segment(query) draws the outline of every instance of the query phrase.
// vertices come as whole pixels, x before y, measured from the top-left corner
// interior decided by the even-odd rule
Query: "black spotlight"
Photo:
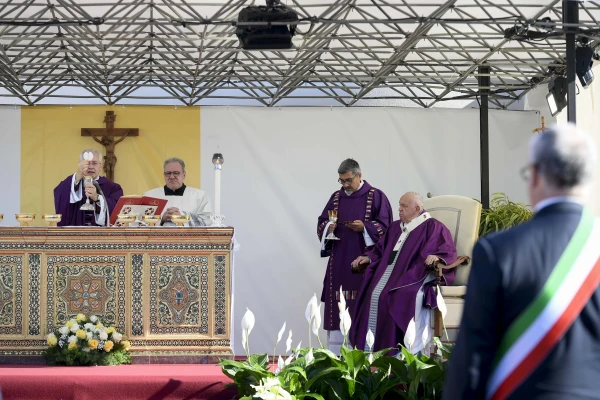
[[[581,83],[584,88],[589,86],[593,82],[594,76],[592,70],[593,59],[595,53],[594,49],[588,46],[576,47],[576,73]]]
[[[567,79],[562,76],[557,76],[550,81],[548,85],[549,92],[546,97],[552,116],[555,116],[562,110],[567,106],[567,94],[568,86]]]
[[[295,33],[297,23],[299,19],[298,15],[293,9],[281,4],[280,0],[267,0],[267,6],[248,6],[241,10],[238,16],[238,25],[236,30],[236,34],[244,50],[267,50],[288,49],[292,48],[292,38]]]

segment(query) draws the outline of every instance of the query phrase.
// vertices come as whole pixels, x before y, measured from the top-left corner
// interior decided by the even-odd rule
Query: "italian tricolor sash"
[[[535,299],[520,315],[508,329],[502,340],[495,359],[494,368],[487,389],[487,399],[496,400],[505,399],[537,368],[576,319],[600,283],[600,223],[596,221],[588,210],[584,210],[579,225],[542,290]]]

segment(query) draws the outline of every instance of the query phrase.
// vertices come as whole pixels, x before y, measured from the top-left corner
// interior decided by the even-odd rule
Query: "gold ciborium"
[[[178,226],[182,226],[190,220],[190,216],[188,215],[172,215],[171,217],[171,221],[177,223]]]
[[[161,216],[159,215],[143,215],[142,218],[142,220],[146,223],[151,226],[154,226],[161,221]]]
[[[119,222],[124,224],[128,227],[130,223],[135,222],[137,218],[137,214],[118,214],[117,218],[117,222]]]
[[[56,227],[59,222],[61,221],[62,215],[60,214],[43,214],[42,219],[51,227]]]
[[[20,213],[15,215],[17,221],[21,223],[21,226],[29,226],[28,223],[34,221],[36,216],[35,214],[25,213]]]

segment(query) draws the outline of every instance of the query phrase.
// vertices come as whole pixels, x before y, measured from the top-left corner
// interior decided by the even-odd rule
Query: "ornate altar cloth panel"
[[[231,273],[230,268],[233,228],[200,227],[110,228],[2,227],[0,231],[0,363],[41,362],[39,356],[46,347],[45,335],[80,313],[100,316],[105,326],[112,325],[131,341],[134,362],[151,363],[214,363],[221,357],[231,357]]]

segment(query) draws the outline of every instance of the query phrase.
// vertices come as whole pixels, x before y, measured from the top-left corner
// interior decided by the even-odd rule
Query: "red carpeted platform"
[[[238,393],[235,388],[224,388],[231,380],[222,374],[220,367],[213,365],[155,365],[128,365],[109,367],[61,367],[10,365],[0,366],[0,385],[3,400],[30,399],[92,400],[105,399],[146,399],[150,400],[167,399],[191,399],[230,400]]]

